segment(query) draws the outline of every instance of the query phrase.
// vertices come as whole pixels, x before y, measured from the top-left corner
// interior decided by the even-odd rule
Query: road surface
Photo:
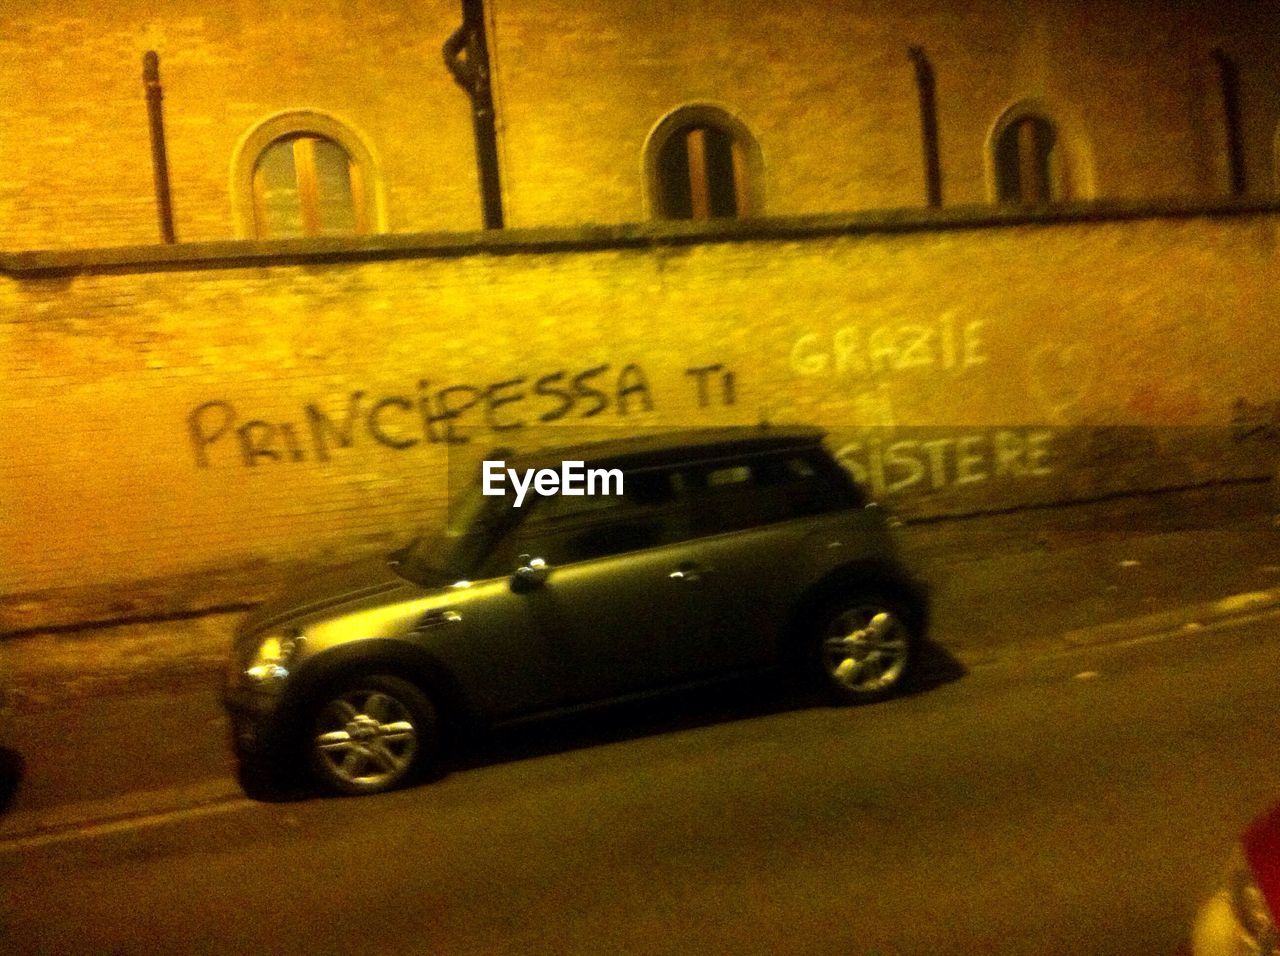
[[[19,738],[32,748],[27,786],[0,839],[2,945],[6,952],[546,953],[1171,954],[1199,901],[1214,886],[1232,840],[1255,812],[1280,799],[1280,617],[1258,619],[1137,643],[1007,659],[912,696],[855,710],[793,705],[750,689],[701,707],[685,702],[509,733],[437,783],[375,798],[258,802],[242,797],[231,780],[214,693],[201,687],[47,707],[19,717]]]

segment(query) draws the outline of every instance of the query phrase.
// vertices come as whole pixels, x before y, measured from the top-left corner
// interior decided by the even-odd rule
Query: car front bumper
[[[226,688],[223,694],[223,703],[228,715],[230,740],[233,751],[241,762],[269,762],[284,759],[288,750],[285,723],[279,695],[245,688]]]

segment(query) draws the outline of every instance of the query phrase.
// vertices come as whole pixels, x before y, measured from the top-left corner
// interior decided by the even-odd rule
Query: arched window
[[[659,179],[661,191],[661,206],[664,217],[678,219],[734,218],[748,204],[739,198],[739,187],[745,185],[746,175],[741,156],[741,148],[736,149],[732,136],[724,130],[713,126],[697,125],[679,130],[664,142],[659,159]]]
[[[738,218],[759,213],[760,165],[759,148],[745,127],[725,111],[709,106],[692,106],[680,109],[666,117],[651,134],[646,152],[651,212],[660,218],[702,220],[714,218]]]
[[[1038,205],[1066,199],[1066,185],[1062,170],[1058,131],[1050,120],[1035,114],[1023,114],[1008,121],[995,139],[995,165],[997,197],[1000,202],[1024,205]]]
[[[300,134],[276,139],[259,156],[254,169],[253,184],[255,231],[259,238],[274,238],[361,233],[370,231],[365,211],[364,188],[360,170],[341,145],[323,136]]]
[[[272,116],[247,132],[238,143],[231,162],[231,184],[239,236],[264,239],[361,234],[384,231],[386,226],[375,158],[360,136],[349,126],[326,113],[309,110],[294,110]]]

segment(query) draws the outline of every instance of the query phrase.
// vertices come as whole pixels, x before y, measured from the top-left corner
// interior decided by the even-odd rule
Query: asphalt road
[[[854,710],[762,704],[750,690],[701,707],[686,702],[509,734],[437,783],[377,798],[259,803],[237,796],[229,777],[214,697],[204,688],[51,708],[19,718],[19,737],[32,743],[28,786],[0,836],[0,945],[6,952],[697,953],[887,953],[1168,954],[1176,948],[1196,904],[1214,885],[1232,840],[1255,812],[1280,798],[1279,617],[1160,640],[1004,661],[910,697]],[[26,825],[60,816],[83,825],[16,836]]]

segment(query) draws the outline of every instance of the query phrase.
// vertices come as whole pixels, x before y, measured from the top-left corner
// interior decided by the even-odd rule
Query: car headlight
[[[1280,953],[1280,941],[1277,937],[1274,921],[1264,896],[1257,884],[1241,849],[1237,847],[1228,870],[1227,893],[1231,908],[1244,934],[1259,954],[1270,956]]]
[[[254,653],[244,670],[244,674],[253,684],[266,685],[280,682],[288,677],[290,666],[305,639],[296,632],[266,634],[259,642]]]

